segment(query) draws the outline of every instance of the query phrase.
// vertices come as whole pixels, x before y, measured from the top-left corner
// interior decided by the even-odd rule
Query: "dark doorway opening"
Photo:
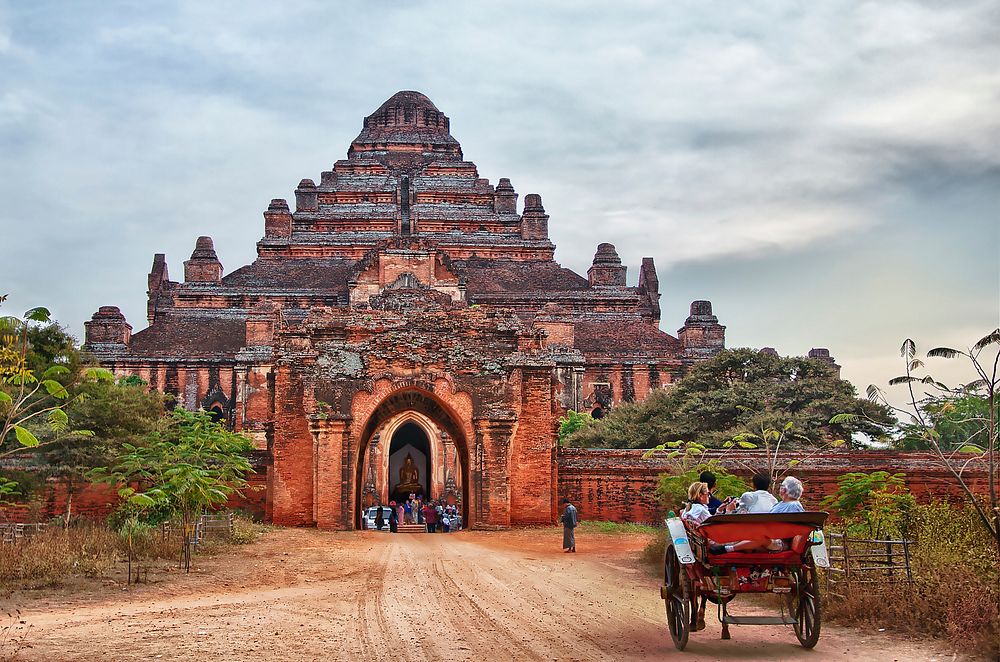
[[[414,423],[408,422],[401,426],[394,432],[389,449],[389,470],[388,483],[390,500],[401,504],[412,493],[425,499],[431,498],[431,450],[429,440],[423,429]]]

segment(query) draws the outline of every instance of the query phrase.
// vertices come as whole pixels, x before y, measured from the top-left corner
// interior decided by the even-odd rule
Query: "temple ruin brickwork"
[[[263,212],[263,232],[254,262],[227,273],[209,236],[198,237],[180,280],[172,280],[165,255],[155,254],[148,278],[147,328],[134,332],[117,307],[103,306],[87,324],[85,348],[119,375],[137,375],[187,409],[203,408],[254,440],[258,482],[267,489],[247,502],[277,524],[340,529],[358,528],[363,507],[390,500],[402,482],[398,468],[405,454],[418,469],[421,494],[460,504],[466,523],[484,528],[555,521],[562,493],[584,494],[589,483],[562,460],[556,443],[559,418],[569,409],[600,414],[617,404],[644,399],[652,390],[669,386],[693,365],[724,348],[725,332],[708,301],[695,301],[676,337],[660,330],[660,285],[652,257],[644,257],[634,286],[613,244],[599,242],[586,278],[556,263],[547,214],[539,194],[519,195],[509,178],[492,185],[464,155],[446,116],[418,92],[399,92],[366,118],[345,157],[315,179],[301,179],[292,202],[274,198]],[[631,503],[625,487],[606,495],[608,502]]]

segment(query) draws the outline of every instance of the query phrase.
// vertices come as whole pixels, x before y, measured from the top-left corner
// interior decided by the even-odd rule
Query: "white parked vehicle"
[[[377,530],[376,525],[376,519],[379,506],[366,508],[363,514],[363,523],[365,527],[370,530]],[[385,531],[389,531],[389,520],[392,508],[388,506],[381,506],[384,522],[382,530]]]

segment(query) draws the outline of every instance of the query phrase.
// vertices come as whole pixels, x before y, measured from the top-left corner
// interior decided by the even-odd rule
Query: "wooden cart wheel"
[[[681,566],[672,544],[666,547],[664,561],[664,583],[666,587],[665,603],[667,624],[675,647],[679,650],[683,650],[687,643],[691,629],[692,603],[690,580]]]
[[[800,570],[794,571],[796,580],[794,589],[789,598],[789,609],[792,616],[796,619],[796,623],[793,627],[800,644],[805,648],[813,648],[817,643],[820,635],[821,623],[821,602],[817,572],[815,567],[810,563],[802,566]]]

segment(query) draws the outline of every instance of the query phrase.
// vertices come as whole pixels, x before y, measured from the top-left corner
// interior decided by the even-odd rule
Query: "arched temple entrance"
[[[353,517],[355,528],[362,528],[361,515],[363,509],[379,503],[384,504],[406,498],[410,493],[419,494],[423,500],[434,500],[459,506],[465,527],[471,526],[469,497],[470,493],[469,453],[466,435],[455,414],[433,394],[419,389],[407,389],[390,394],[372,413],[364,429],[356,466],[355,503],[359,505]]]

